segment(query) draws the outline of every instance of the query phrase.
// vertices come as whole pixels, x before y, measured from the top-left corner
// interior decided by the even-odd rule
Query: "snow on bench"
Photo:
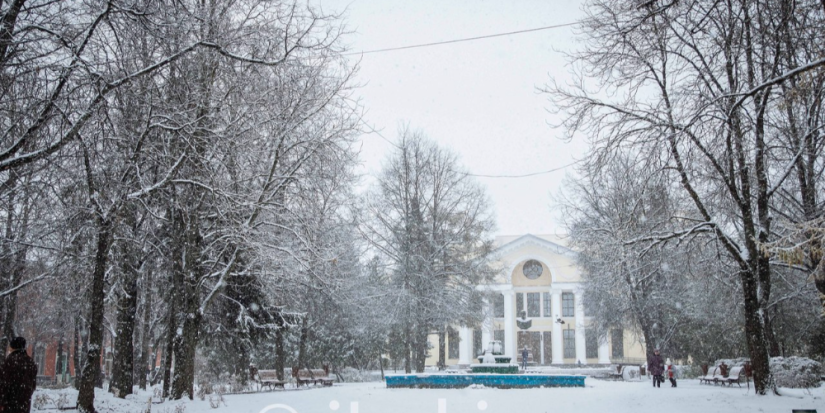
[[[296,367],[292,367],[292,374],[296,381],[296,386],[304,385],[308,385],[311,383],[316,385],[321,384],[325,386],[332,386],[335,379],[329,375],[329,368],[325,366],[324,369],[300,369]]]
[[[257,373],[258,377],[258,381],[262,387],[267,385],[271,390],[273,386],[278,387],[284,388],[286,381],[277,379],[277,370],[259,370]]]

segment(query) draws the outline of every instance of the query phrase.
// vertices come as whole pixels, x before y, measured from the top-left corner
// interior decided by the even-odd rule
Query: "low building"
[[[555,365],[628,363],[643,364],[645,357],[645,348],[631,331],[614,330],[602,341],[588,325],[591,319],[583,305],[583,290],[581,274],[575,263],[576,252],[566,246],[563,238],[551,235],[526,235],[518,236],[503,236],[496,239],[495,255],[502,272],[492,284],[477,287],[492,292],[492,302],[488,302],[483,324],[477,328],[461,327],[447,329],[447,365],[467,365],[478,362],[477,358],[490,341],[501,341],[504,353],[515,361],[525,346],[530,350],[533,363],[539,365]],[[531,328],[522,331],[516,324],[522,310],[531,323]],[[437,351],[431,351],[426,365],[437,366],[438,356]],[[437,334],[430,337],[434,349],[437,349]]]

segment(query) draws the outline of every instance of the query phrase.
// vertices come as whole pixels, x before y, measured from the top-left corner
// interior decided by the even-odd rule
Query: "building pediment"
[[[501,238],[505,238],[505,242],[494,250],[495,255],[500,258],[513,253],[521,249],[526,249],[530,247],[537,247],[545,250],[551,253],[564,256],[571,259],[575,259],[577,255],[575,251],[556,242],[551,241],[545,237],[531,234],[526,234],[512,240],[506,240],[506,236]],[[561,237],[552,236],[556,239]]]
[[[497,238],[499,245],[493,253],[503,270],[503,278],[499,278],[497,284],[515,285],[514,271],[522,271],[521,265],[530,260],[535,260],[541,263],[546,269],[553,282],[576,282],[580,281],[578,271],[575,265],[576,252],[562,244],[563,238],[550,235],[539,235],[528,234],[516,237],[501,237]],[[528,280],[523,280],[521,276],[517,284],[532,285],[549,284],[548,279]]]

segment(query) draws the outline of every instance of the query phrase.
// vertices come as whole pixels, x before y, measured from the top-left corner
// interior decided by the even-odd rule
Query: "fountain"
[[[482,385],[487,387],[506,388],[566,387],[584,387],[585,376],[571,375],[557,375],[519,372],[518,365],[510,363],[511,357],[502,354],[502,346],[500,341],[491,341],[483,355],[479,356],[479,364],[470,365],[470,373],[443,373],[445,372],[396,375],[386,375],[387,388],[462,388],[474,385]]]
[[[519,372],[519,365],[511,363],[512,357],[503,354],[503,346],[501,341],[491,341],[482,354],[478,356],[479,364],[470,365],[470,372],[441,373],[427,374],[429,373],[397,375],[386,375],[387,388],[460,388],[472,385],[482,385],[487,387],[506,388],[565,387],[584,387],[585,376],[573,375],[554,375],[543,373],[535,373]],[[521,311],[516,320],[518,327],[523,331],[529,330],[532,326],[532,320],[528,318],[525,311]]]
[[[488,347],[480,357],[479,355],[479,364],[475,364],[470,366],[472,373],[489,373],[510,374],[514,374],[518,372],[518,366],[510,363],[511,357],[502,354],[502,347],[500,341],[491,341],[488,346]]]

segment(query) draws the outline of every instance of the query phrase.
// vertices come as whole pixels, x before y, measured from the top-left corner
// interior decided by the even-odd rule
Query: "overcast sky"
[[[356,93],[367,111],[365,121],[390,140],[396,140],[400,124],[406,123],[458,154],[463,164],[472,174],[495,175],[520,175],[549,170],[567,165],[580,157],[584,147],[582,142],[564,143],[562,130],[550,127],[559,120],[548,112],[548,97],[536,91],[553,77],[561,83],[570,78],[561,51],[573,50],[573,26],[480,40],[350,57],[361,66],[356,82],[364,85]],[[581,17],[579,2],[527,0],[518,1],[444,0],[391,1],[387,0],[317,0],[325,12],[344,12],[347,25],[354,33],[346,38],[353,51],[364,51],[435,42],[530,29],[574,22]],[[557,172],[524,178],[475,178],[487,188],[495,209],[499,235],[557,233],[564,231],[560,217],[551,204],[551,194],[556,194],[563,177],[573,169],[567,168]],[[362,136],[362,173],[368,176],[377,173],[391,146],[375,133]]]

